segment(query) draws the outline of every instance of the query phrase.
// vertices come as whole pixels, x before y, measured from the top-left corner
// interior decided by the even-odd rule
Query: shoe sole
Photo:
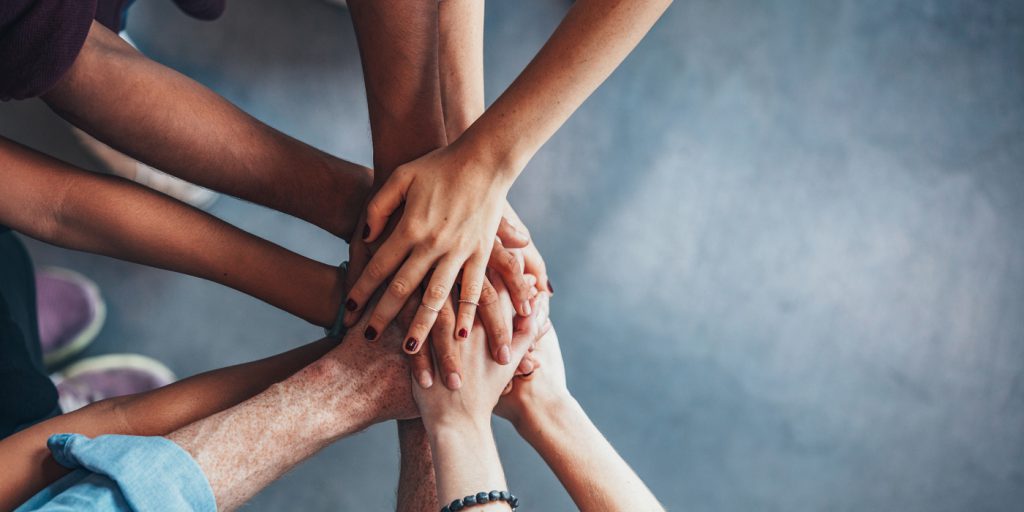
[[[51,376],[54,381],[58,382],[63,379],[70,379],[80,374],[116,368],[129,368],[151,373],[170,384],[176,381],[177,377],[169,368],[159,361],[150,357],[138,354],[122,353],[90,357],[74,363],[64,370]]]
[[[55,267],[41,267],[40,270],[75,283],[85,291],[88,300],[94,307],[93,318],[88,325],[66,345],[52,352],[43,355],[44,365],[48,367],[58,366],[83,350],[95,340],[105,323],[107,312],[107,306],[101,295],[97,284],[80,273],[67,269]]]

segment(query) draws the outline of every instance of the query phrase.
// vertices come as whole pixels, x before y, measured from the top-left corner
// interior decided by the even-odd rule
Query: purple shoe
[[[63,371],[50,376],[57,388],[59,405],[64,413],[68,413],[94,402],[109,398],[139,393],[152,390],[174,382],[177,378],[168,368],[158,361],[145,356],[133,354],[113,354],[84,359],[71,365]]]
[[[106,316],[106,306],[95,283],[82,275],[69,270],[51,267],[39,269],[35,275],[37,310],[40,339],[45,366],[57,365],[80,352],[94,340],[103,326]]]

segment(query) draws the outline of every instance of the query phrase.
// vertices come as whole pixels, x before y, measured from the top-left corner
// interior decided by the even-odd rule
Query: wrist
[[[522,437],[527,438],[531,433],[550,430],[560,422],[576,417],[583,412],[582,408],[575,399],[568,391],[564,391],[540,397],[532,397],[523,401],[527,405],[520,410],[518,416],[509,419],[513,426]]]
[[[464,134],[450,145],[465,156],[467,162],[471,162],[475,168],[481,168],[492,174],[495,180],[504,187],[506,193],[520,173],[528,160],[528,155],[522,154],[512,146],[502,143],[501,139],[484,134],[477,124],[467,130]]]

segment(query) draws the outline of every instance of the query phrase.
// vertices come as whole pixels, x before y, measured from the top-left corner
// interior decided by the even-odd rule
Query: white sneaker
[[[51,376],[58,393],[58,401],[62,411],[68,413],[94,402],[109,398],[145,392],[173,383],[177,378],[166,366],[152,358],[135,354],[112,354],[84,359]]]

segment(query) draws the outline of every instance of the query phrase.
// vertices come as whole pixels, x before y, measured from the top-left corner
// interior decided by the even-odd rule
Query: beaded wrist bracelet
[[[467,496],[461,499],[457,499],[448,505],[442,508],[440,512],[458,512],[466,508],[491,502],[506,501],[514,512],[519,506],[519,499],[507,491],[501,491],[493,490],[489,492],[481,492],[474,495]]]

